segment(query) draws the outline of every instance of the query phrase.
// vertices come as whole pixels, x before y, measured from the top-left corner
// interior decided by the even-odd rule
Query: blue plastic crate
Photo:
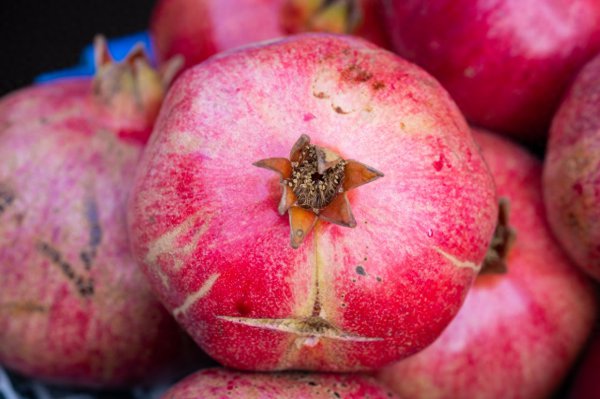
[[[76,66],[56,71],[47,72],[40,75],[35,78],[36,83],[46,82],[67,77],[92,76],[95,70],[94,63],[94,57],[93,44],[90,44],[83,49],[80,59],[80,63]],[[154,56],[150,42],[149,33],[144,31],[126,36],[111,39],[107,39],[109,50],[115,60],[121,61],[133,47],[137,43],[142,43],[144,46],[150,59],[154,62]]]

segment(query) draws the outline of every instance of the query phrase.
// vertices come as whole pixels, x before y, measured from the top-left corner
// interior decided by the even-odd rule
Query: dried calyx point
[[[290,220],[291,236],[291,246],[296,249],[300,245],[319,219],[347,227],[356,227],[356,222],[352,214],[346,192],[354,188],[382,177],[382,173],[357,161],[343,159],[336,153],[326,148],[310,144],[310,138],[306,135],[302,135],[293,146],[289,158],[269,158],[258,161],[253,165],[273,170],[281,175],[282,196],[277,210],[282,215],[288,212]]]
[[[285,0],[281,12],[281,22],[283,30],[291,34],[309,31],[349,34],[355,32],[362,21],[362,16],[361,9],[358,4],[358,0]]]
[[[516,232],[509,224],[510,207],[508,199],[502,197],[499,201],[499,211],[498,220],[494,234],[480,272],[480,274],[500,274],[508,272],[507,261],[508,254],[516,238]]]
[[[93,89],[95,100],[100,106],[110,110],[111,114],[127,118],[141,119],[152,125],[157,115],[169,85],[183,65],[183,60],[182,56],[177,56],[168,61],[158,70],[153,67],[142,45],[138,44],[129,52],[123,61],[119,63],[115,62],[110,53],[105,38],[99,34],[94,40],[95,75],[93,79]]]

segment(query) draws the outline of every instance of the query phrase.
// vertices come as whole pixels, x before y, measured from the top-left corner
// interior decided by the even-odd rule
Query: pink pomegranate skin
[[[131,384],[159,377],[173,367],[185,338],[175,322],[155,298],[130,253],[125,220],[125,203],[135,168],[152,124],[144,117],[152,114],[129,113],[125,108],[112,109],[109,104],[98,100],[92,89],[92,81],[86,78],[61,81],[23,89],[0,99],[0,282],[0,364],[28,375],[50,381],[85,386],[113,387]],[[111,85],[112,101],[122,101],[120,86]],[[140,100],[146,96],[140,82]]]
[[[186,69],[217,53],[254,42],[277,38],[291,33],[283,26],[282,9],[288,0],[162,0],[157,2],[150,23],[150,28],[155,49],[159,60],[165,60],[177,55],[184,55]],[[387,37],[384,31],[377,0],[359,0],[353,2],[361,9],[362,21],[354,33],[381,46],[389,46]]]
[[[596,0],[457,0],[428,1],[414,0],[383,0],[391,41],[399,54],[423,67],[441,82],[470,122],[524,140],[541,142],[547,134],[551,119],[560,102],[561,97],[578,70],[600,49],[600,1]]]
[[[458,110],[439,84],[421,69],[365,41],[348,36],[305,34],[220,55],[185,72],[170,90],[138,172],[131,197],[128,219],[133,250],[163,303],[209,355],[228,367],[255,370],[305,369],[328,371],[350,371],[376,368],[422,349],[436,338],[458,310],[485,254],[495,223],[497,209],[493,181]],[[281,191],[278,174],[251,165],[262,158],[285,157],[301,134],[310,135],[312,142],[378,169],[386,176],[347,193],[358,225],[353,229],[319,221],[298,249],[291,248],[289,218],[276,212]]]
[[[373,378],[354,374],[313,374],[296,372],[290,373],[250,373],[215,368],[200,371],[186,378],[168,390],[160,399],[241,399],[283,399],[287,398],[318,399],[342,398],[347,399],[397,399],[398,397]]]
[[[508,253],[506,274],[480,274],[458,314],[441,336],[430,347],[410,358],[383,369],[378,377],[400,395],[412,398],[548,398],[561,382],[590,333],[595,315],[598,310],[590,283],[569,260],[552,237],[544,217],[541,189],[541,163],[523,149],[503,138],[479,130],[475,136],[495,179],[499,196],[507,198],[510,204],[510,223],[516,232],[516,238]]]
[[[600,282],[600,116],[598,112],[600,105],[600,57],[596,57],[580,72],[566,96],[553,121],[545,160],[543,180],[544,196],[547,217],[555,235],[576,264]]]

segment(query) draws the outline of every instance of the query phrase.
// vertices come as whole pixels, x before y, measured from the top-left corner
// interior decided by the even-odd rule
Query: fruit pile
[[[0,100],[0,367],[55,385],[98,390],[167,386],[162,399],[231,398],[542,398],[569,394],[575,398],[596,398],[600,340],[597,327],[600,262],[600,0],[452,0],[158,0],[149,26],[159,65],[153,65],[141,47],[134,47],[123,62],[114,62],[102,37],[95,40],[95,77],[72,78],[24,88]],[[6,385],[0,372],[0,398]]]

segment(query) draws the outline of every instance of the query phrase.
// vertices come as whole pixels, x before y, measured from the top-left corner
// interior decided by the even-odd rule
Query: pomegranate
[[[490,167],[503,203],[499,226],[483,270],[468,294],[464,305],[445,331],[430,347],[410,358],[383,369],[379,378],[403,396],[414,398],[536,398],[548,397],[560,383],[580,350],[590,332],[597,309],[592,288],[586,278],[570,262],[550,233],[544,215],[541,191],[541,163],[524,150],[505,139],[485,132],[476,132],[475,139],[481,145],[483,154]],[[497,266],[505,265],[505,272]],[[507,215],[507,204],[511,215]]]
[[[174,70],[168,68],[162,76],[151,68],[141,47],[134,48],[122,65],[112,62],[104,40],[99,37],[96,42],[97,73],[93,81],[87,78],[66,80],[23,89],[0,100],[0,259],[0,364],[31,376],[55,382],[104,387],[125,385],[163,374],[174,362],[185,340],[181,330],[152,294],[130,253],[125,222],[125,201],[140,154]]]
[[[354,33],[382,46],[389,46],[380,19],[380,10],[377,0],[228,0],[161,0],[155,7],[150,25],[153,41],[159,60],[166,60],[178,54],[185,56],[186,68],[196,64],[216,53],[242,45],[304,31],[319,31],[337,33]]]
[[[543,141],[553,115],[568,84],[584,63],[600,50],[600,1],[596,0],[451,0],[433,1],[411,0],[383,0],[390,38],[399,54],[422,66],[440,81],[450,93],[468,120],[475,124],[508,134],[525,141]]]
[[[493,181],[458,110],[441,86],[421,69],[359,38],[324,34],[304,34],[219,55],[183,73],[170,90],[138,172],[132,193],[128,218],[133,250],[163,303],[208,354],[220,363],[234,368],[258,370],[299,369],[342,371],[373,369],[416,352],[433,341],[457,312],[484,256],[494,229],[497,208]]]
[[[600,116],[597,111],[600,104],[600,55],[593,60],[580,72],[566,96],[553,121],[545,160],[543,179],[544,197],[547,216],[554,233],[567,252],[576,263],[591,276],[600,282]]]
[[[160,399],[194,399],[201,398],[206,399],[215,398],[222,399],[251,398],[272,399],[291,398],[314,399],[342,398],[349,399],[382,399],[399,398],[372,377],[349,374],[312,374],[299,372],[287,373],[250,373],[214,368],[206,369],[189,376],[172,387],[163,395]]]

